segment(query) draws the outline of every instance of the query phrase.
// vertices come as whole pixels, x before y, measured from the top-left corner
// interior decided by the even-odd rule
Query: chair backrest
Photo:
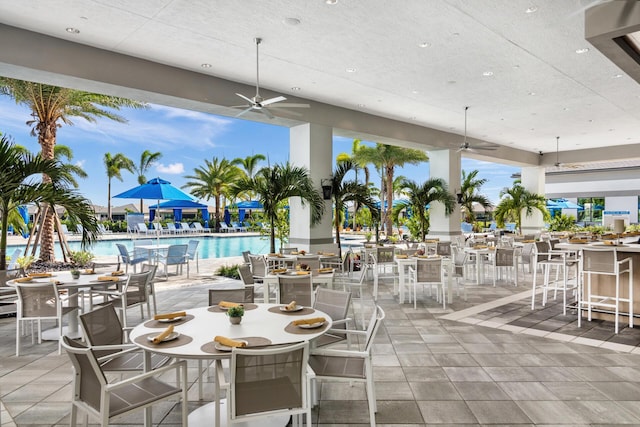
[[[61,345],[66,351],[71,361],[74,371],[73,386],[74,390],[72,394],[75,400],[79,400],[99,413],[101,410],[101,390],[107,383],[106,379],[92,350],[77,342],[72,340],[66,336],[63,336]]]
[[[151,272],[149,279],[150,284],[151,283],[155,280],[156,272],[157,274],[158,265],[156,264],[151,264],[144,263],[142,266],[141,271],[142,273],[147,272]]]
[[[308,255],[304,256],[298,256],[296,257],[296,261],[297,265],[305,265],[307,266],[309,270],[316,270],[320,268],[320,260],[319,256],[315,255],[311,256]]]
[[[442,258],[430,258],[426,259],[417,259],[416,266],[417,282],[426,283],[430,283],[441,282],[443,278],[442,262]]]
[[[112,304],[107,304],[91,311],[80,315],[80,319],[85,338],[88,342],[89,346],[95,346],[116,345],[123,344],[123,331],[121,322]],[[101,350],[94,353],[99,358],[116,352],[119,350]]]
[[[313,290],[311,273],[307,275],[291,276],[278,275],[278,280],[279,299],[278,303],[288,303],[295,300],[297,304],[309,307],[313,305]]]
[[[151,245],[153,244],[153,240],[149,239],[138,239],[133,241],[134,248],[138,246],[146,246]]]
[[[42,284],[16,284],[16,291],[18,298],[17,314],[19,318],[57,318],[61,308],[59,297],[55,284],[51,283],[44,283]]]
[[[245,264],[249,265],[250,264],[249,255],[251,254],[250,250],[246,250],[248,251],[243,251],[242,254]]]
[[[254,303],[254,286],[247,286],[240,289],[209,289],[209,306],[218,305],[222,301],[238,303]]]
[[[440,256],[449,257],[450,257],[452,253],[451,248],[451,242],[449,241],[438,241],[436,244],[436,254]]]
[[[454,258],[454,275],[460,277],[464,277],[464,272],[465,264],[467,261],[468,255],[465,251],[461,249],[462,250],[455,251]]]
[[[246,265],[239,265],[238,268],[238,272],[240,276],[241,279],[245,285],[253,285],[255,282],[249,266],[245,264]]]
[[[290,254],[293,252],[298,252],[298,248],[296,247],[281,247],[280,249],[280,253],[283,254]]]
[[[501,267],[514,266],[515,254],[514,249],[510,248],[496,248],[494,256],[494,266]]]
[[[186,260],[188,245],[184,244],[178,245],[170,245],[167,252],[166,261],[166,265],[183,264]]]
[[[385,264],[393,263],[394,261],[395,248],[391,247],[376,247],[376,262],[380,264],[381,263]]]
[[[150,287],[152,270],[135,274],[130,274],[128,279],[123,286],[123,293],[126,293],[127,297],[127,306],[146,302],[150,293]]]
[[[194,260],[195,259],[199,243],[199,241],[197,240],[189,240],[188,243],[187,254],[190,260]]]
[[[230,365],[230,387],[228,397],[230,401],[230,416],[231,420],[244,416],[266,415],[272,412],[288,410],[293,412],[307,410],[307,381],[306,377],[308,357],[308,343],[304,342],[288,346],[262,350],[233,348]]]
[[[582,252],[583,260],[583,272],[589,272],[605,274],[614,274],[616,270],[615,264],[617,259],[617,252],[615,248],[598,249],[592,248],[583,248]]]
[[[544,261],[549,259],[549,255],[550,247],[548,242],[544,241],[537,241],[534,243],[535,247],[535,254],[536,252],[535,258],[536,262]]]
[[[334,320],[341,320],[346,318],[351,300],[352,293],[347,291],[334,290],[321,287],[316,288],[315,300],[313,306],[316,309],[324,312],[330,316]],[[343,329],[347,326],[343,324],[339,325],[334,325],[334,328],[339,328]]]
[[[262,277],[266,276],[267,272],[267,265],[264,257],[260,255],[249,255],[251,270],[252,274],[255,278],[257,276]]]
[[[116,244],[117,247],[121,258],[123,263],[129,263],[131,259],[130,258],[128,250],[124,245],[120,244]]]
[[[373,312],[367,327],[366,333],[365,346],[364,352],[370,352],[372,347],[375,336],[380,325],[385,317],[385,313],[381,307],[376,305],[375,309]]]

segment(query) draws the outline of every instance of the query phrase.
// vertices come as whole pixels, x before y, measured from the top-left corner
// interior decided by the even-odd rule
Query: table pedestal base
[[[210,426],[214,425],[215,415],[215,402],[210,403],[200,407],[190,413],[188,417],[189,427]],[[248,427],[252,425],[252,423],[261,427],[279,427],[286,426],[291,416],[273,416],[268,418],[262,418],[253,422],[246,422],[234,424],[237,426],[242,427]],[[227,425],[227,403],[226,399],[221,399],[220,404],[220,427],[223,427]]]

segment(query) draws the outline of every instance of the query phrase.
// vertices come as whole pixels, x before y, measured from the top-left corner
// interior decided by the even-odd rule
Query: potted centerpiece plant
[[[78,268],[74,268],[70,270],[71,275],[73,279],[77,279],[76,280],[80,278],[80,270],[76,269]]]
[[[231,324],[239,324],[241,323],[242,317],[244,314],[244,307],[240,305],[232,307],[231,307],[227,310],[227,314],[229,318],[229,320]]]

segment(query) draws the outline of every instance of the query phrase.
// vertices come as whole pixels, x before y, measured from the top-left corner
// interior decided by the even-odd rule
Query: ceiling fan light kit
[[[269,106],[286,100],[287,98],[282,95],[267,99],[264,99],[260,94],[259,52],[259,46],[262,42],[262,38],[256,37],[254,41],[256,45],[256,89],[255,96],[251,98],[239,93],[235,94],[244,100],[249,104],[234,106],[230,108],[240,108],[244,109],[235,116],[239,117],[250,111],[254,111],[262,113],[272,120],[275,117],[268,108]],[[281,104],[277,107],[300,108],[309,108],[309,104]]]

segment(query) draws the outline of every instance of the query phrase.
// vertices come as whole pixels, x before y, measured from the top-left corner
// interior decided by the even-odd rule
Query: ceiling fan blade
[[[478,150],[485,150],[492,151],[497,150],[498,147],[494,146],[484,146],[478,145],[480,146],[474,146],[471,148]]]
[[[254,107],[251,105],[246,104],[242,105],[238,105],[228,107],[230,108],[240,108],[247,109],[245,108],[250,108]]]
[[[251,99],[239,93],[236,93],[236,95],[242,98],[247,101],[252,105],[254,104],[254,101]]]
[[[254,108],[251,106],[248,108],[247,108],[244,110],[238,113],[235,117],[239,117],[252,110]]]
[[[263,108],[259,110],[257,111],[259,111],[266,115],[269,119],[274,119],[275,117],[267,108]]]
[[[278,104],[278,107],[293,108],[310,108],[310,106],[309,104],[297,103],[282,103]]]
[[[261,104],[262,105],[264,106],[279,102],[286,100],[287,98],[283,96],[279,96],[272,98],[262,101]]]

